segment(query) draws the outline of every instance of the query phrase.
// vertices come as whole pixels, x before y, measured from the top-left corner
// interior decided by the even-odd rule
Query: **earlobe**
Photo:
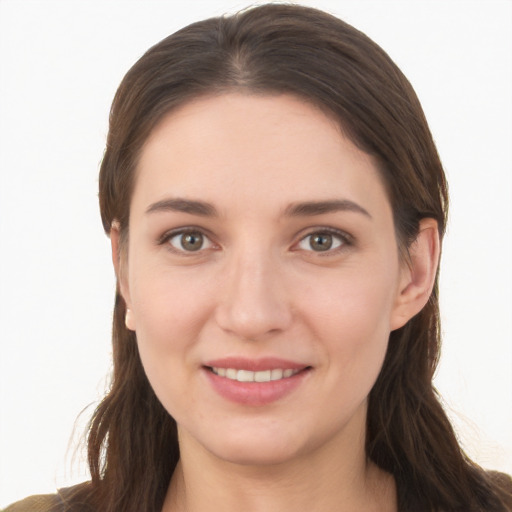
[[[111,244],[112,260],[116,276],[119,280],[120,262],[120,227],[118,222],[114,221],[111,226],[110,235]]]
[[[126,306],[125,324],[128,329],[135,330],[135,325],[131,308],[130,296],[125,267],[126,264],[120,240],[120,227],[118,222],[114,221],[112,224],[110,234],[112,254],[112,260],[118,284],[119,290],[125,302]]]
[[[133,314],[130,308],[126,308],[125,319],[125,324],[126,328],[130,330],[135,331],[135,325],[134,321]]]
[[[409,248],[409,261],[403,263],[402,275],[391,318],[391,331],[400,328],[423,308],[428,301],[435,283],[440,251],[440,242],[437,221],[431,218],[425,218],[420,221],[418,236]]]

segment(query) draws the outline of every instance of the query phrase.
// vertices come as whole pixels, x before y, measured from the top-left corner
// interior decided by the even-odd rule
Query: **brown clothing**
[[[55,494],[37,495],[31,496],[10,505],[1,512],[91,512],[92,509],[76,498],[80,494],[89,486],[88,482],[73,486],[61,489]]]
[[[54,494],[52,495],[48,494],[46,495],[41,495],[31,496],[23,500],[10,505],[3,512],[53,512],[60,511],[62,502],[58,496]]]
[[[78,485],[58,490],[57,494],[31,496],[10,505],[1,512],[95,512],[93,508],[84,503],[81,497],[87,494],[90,483],[83,483]],[[488,474],[495,485],[506,492],[505,504],[506,510],[512,512],[512,478],[508,475],[497,472],[488,472]],[[408,506],[399,506],[400,512],[418,512],[427,510],[420,505],[413,505],[409,504]]]

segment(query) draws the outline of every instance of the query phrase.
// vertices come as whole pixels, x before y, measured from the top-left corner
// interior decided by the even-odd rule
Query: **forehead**
[[[228,199],[246,207],[264,202],[280,207],[287,201],[321,200],[340,195],[385,195],[377,167],[370,156],[357,148],[342,132],[338,124],[313,105],[291,95],[264,96],[249,94],[227,94],[197,99],[168,114],[153,131],[143,147],[137,170],[133,201],[133,205],[153,202],[169,197],[201,198],[213,202]]]

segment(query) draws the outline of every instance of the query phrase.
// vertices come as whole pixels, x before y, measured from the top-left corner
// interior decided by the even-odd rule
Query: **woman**
[[[104,228],[111,238],[118,285],[114,317],[114,371],[112,389],[93,415],[89,436],[89,462],[93,481],[43,500],[48,510],[229,510],[244,507],[255,510],[509,510],[512,498],[507,477],[485,473],[464,456],[431,384],[439,350],[437,263],[446,220],[447,196],[444,174],[418,100],[406,79],[380,48],[355,29],[322,12],[295,6],[269,5],[251,9],[233,17],[209,20],[187,27],[150,49],[126,75],[113,103],[107,148],[100,172],[100,204]],[[20,503],[7,510],[25,510]]]

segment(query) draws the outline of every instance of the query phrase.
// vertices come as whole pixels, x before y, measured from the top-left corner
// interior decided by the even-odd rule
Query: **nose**
[[[216,322],[225,331],[242,340],[255,341],[265,339],[288,328],[292,320],[292,311],[283,282],[282,268],[268,255],[248,252],[241,254],[230,261],[229,270],[222,278],[221,291],[216,310]]]

